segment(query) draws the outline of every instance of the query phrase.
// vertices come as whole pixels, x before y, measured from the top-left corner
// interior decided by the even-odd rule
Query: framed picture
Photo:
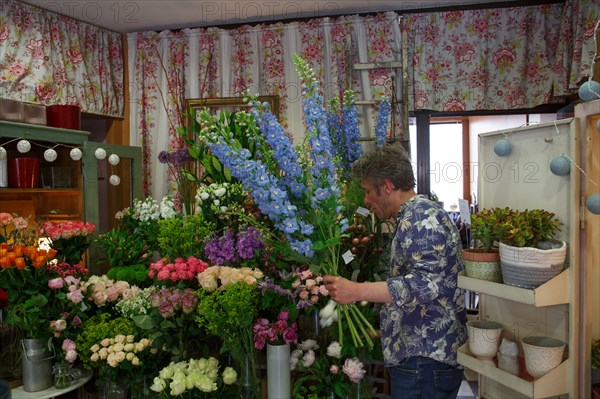
[[[251,108],[247,104],[243,97],[222,97],[220,98],[187,99],[186,100],[186,110],[194,109],[195,111],[200,109],[207,108],[216,113],[225,109],[232,111]],[[260,96],[256,99],[262,103],[268,103],[271,111],[277,118],[279,115],[279,96]]]

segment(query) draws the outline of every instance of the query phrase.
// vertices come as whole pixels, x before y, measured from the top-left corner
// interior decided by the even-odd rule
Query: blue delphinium
[[[375,131],[375,143],[376,147],[381,147],[385,145],[387,132],[388,120],[390,112],[390,102],[388,98],[384,97],[381,101],[379,106],[379,110],[377,123]]]
[[[338,165],[343,175],[346,176],[350,173],[351,166],[354,161],[359,158],[362,153],[362,147],[359,141],[360,137],[360,132],[357,108],[354,102],[354,92],[351,90],[345,90],[343,96],[343,103],[340,105],[338,100],[333,100],[327,112],[327,121],[332,143],[332,153],[337,159]]]

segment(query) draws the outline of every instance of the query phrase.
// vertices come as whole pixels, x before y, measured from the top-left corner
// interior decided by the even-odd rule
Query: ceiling
[[[468,7],[510,1],[504,0],[469,1],[459,0],[421,0],[417,1],[397,0],[339,0],[329,1],[305,0],[283,1],[262,0],[258,1],[226,0],[88,0],[67,1],[21,0],[26,3],[41,7],[94,25],[118,32],[156,31],[195,27],[220,26],[278,20],[292,20],[302,18],[316,18],[336,15],[374,12],[395,10],[399,12],[423,9],[463,6]]]

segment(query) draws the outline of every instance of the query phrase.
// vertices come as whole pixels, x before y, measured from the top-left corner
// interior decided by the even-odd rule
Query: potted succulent
[[[462,255],[465,266],[466,276],[496,282],[502,282],[498,244],[502,236],[502,231],[500,227],[502,223],[509,211],[508,208],[492,208],[490,209],[482,209],[478,213],[471,215],[471,224],[470,228],[471,234],[474,244],[474,248],[464,249]]]
[[[506,217],[500,225],[501,235],[499,248],[502,271],[505,283],[529,289],[535,288],[561,272],[565,263],[567,244],[563,241],[554,239],[560,230],[561,221],[553,213],[545,210],[537,209],[521,211],[505,208]]]

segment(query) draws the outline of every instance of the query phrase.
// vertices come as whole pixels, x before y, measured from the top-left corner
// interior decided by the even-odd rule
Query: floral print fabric
[[[124,112],[124,88],[123,51],[121,34],[113,32],[13,0],[3,0],[0,9],[0,97],[45,105],[64,104],[79,105],[83,112],[122,117]]]
[[[452,365],[457,365],[457,350],[467,339],[464,291],[457,286],[458,274],[463,268],[460,252],[462,248],[459,233],[446,212],[440,207],[423,196],[417,195],[402,205],[397,215],[396,231],[392,244],[392,253],[390,263],[390,277],[386,280],[393,302],[384,306],[381,311],[381,331],[384,360],[388,367],[395,367],[404,359],[415,356],[423,356]]]

